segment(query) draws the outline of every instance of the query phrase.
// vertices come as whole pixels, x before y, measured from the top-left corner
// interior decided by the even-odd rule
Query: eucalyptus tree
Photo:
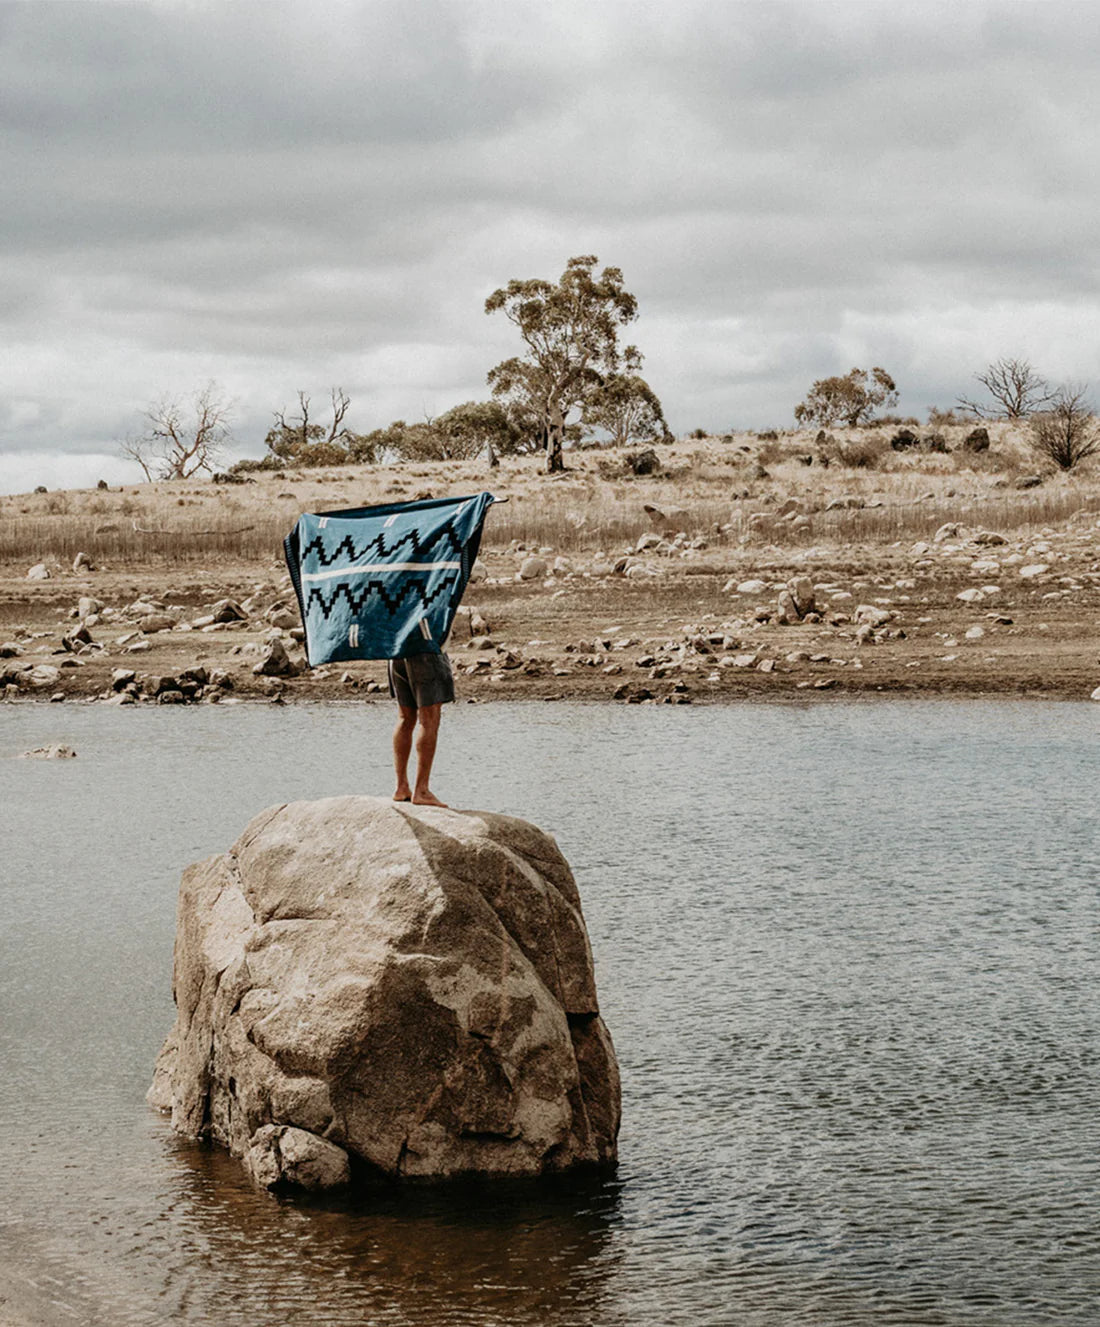
[[[870,422],[876,409],[882,406],[892,406],[897,403],[898,393],[894,380],[883,368],[876,366],[869,371],[854,367],[847,375],[828,377],[814,382],[804,401],[794,408],[795,420],[801,425],[818,424],[825,427],[840,423],[852,428]]]
[[[640,372],[642,357],[635,347],[627,347],[623,357],[623,371],[609,375],[589,393],[583,407],[583,422],[608,434],[612,445],[625,446],[633,442],[672,439],[660,400]]]
[[[624,288],[622,270],[609,266],[596,275],[597,256],[586,255],[571,258],[557,283],[541,279],[513,280],[490,295],[485,304],[486,314],[502,311],[518,330],[525,347],[522,354],[501,362],[488,372],[488,381],[494,396],[513,405],[535,422],[547,453],[547,472],[564,470],[562,450],[571,411],[581,409],[594,389],[619,370],[621,359],[618,343],[618,330],[637,316],[637,300]]]

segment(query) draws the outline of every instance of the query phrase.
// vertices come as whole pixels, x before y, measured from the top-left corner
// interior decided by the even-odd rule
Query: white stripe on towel
[[[427,563],[404,562],[400,563],[372,563],[362,566],[343,569],[332,569],[320,572],[302,574],[301,578],[302,582],[314,582],[342,577],[347,578],[357,576],[406,571],[461,570],[461,563],[457,561],[442,561]]]

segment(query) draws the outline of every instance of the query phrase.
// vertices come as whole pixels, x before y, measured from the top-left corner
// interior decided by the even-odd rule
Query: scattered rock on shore
[[[519,570],[519,577],[523,580],[541,579],[549,573],[549,567],[545,560],[538,556],[531,556],[524,559]]]
[[[263,656],[252,668],[253,674],[257,676],[279,677],[292,675],[297,671],[280,639],[274,639],[267,644]]]

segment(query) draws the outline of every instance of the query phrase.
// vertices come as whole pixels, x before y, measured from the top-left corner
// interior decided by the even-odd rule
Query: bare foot
[[[447,809],[447,804],[438,799],[429,789],[423,792],[418,791],[414,793],[412,799],[413,804],[433,806]]]
[[[412,801],[412,796],[411,791],[407,785],[399,786],[393,795],[392,800],[395,802],[408,802]]]

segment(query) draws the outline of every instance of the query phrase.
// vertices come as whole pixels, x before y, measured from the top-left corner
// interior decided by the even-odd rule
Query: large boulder
[[[619,1074],[609,1034],[599,1015],[591,954],[576,883],[554,840],[524,821],[495,814],[413,806],[373,797],[348,796],[269,808],[254,819],[230,851],[187,868],[180,887],[174,973],[177,1020],[159,1056],[149,1097],[184,1135],[213,1138],[242,1158],[257,1182],[268,1187],[323,1187],[367,1177],[531,1176],[615,1162],[620,1112]]]

